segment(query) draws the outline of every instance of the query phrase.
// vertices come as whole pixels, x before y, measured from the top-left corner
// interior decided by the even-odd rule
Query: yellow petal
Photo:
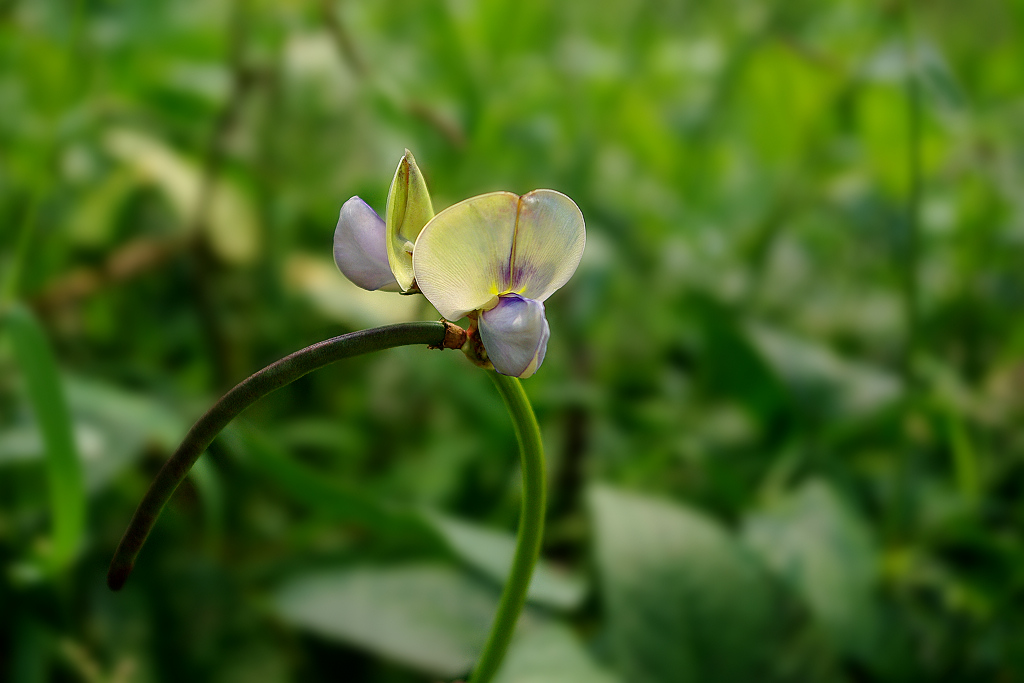
[[[577,205],[567,196],[554,190],[540,189],[521,196],[513,250],[510,290],[527,298],[543,302],[555,291],[567,282],[575,271],[582,257],[585,244],[585,229],[583,216]]]
[[[498,294],[508,291],[511,265],[510,260],[520,197],[510,192],[495,192],[471,198],[445,209],[432,219],[419,235],[413,254],[415,278],[420,290],[445,318],[456,321],[467,313],[496,303]]]
[[[434,215],[430,196],[424,179],[411,152],[407,149],[398,166],[388,196],[385,219],[386,225],[386,240],[388,261],[395,278],[405,292],[412,287],[414,280],[411,247],[416,241],[422,229]]]

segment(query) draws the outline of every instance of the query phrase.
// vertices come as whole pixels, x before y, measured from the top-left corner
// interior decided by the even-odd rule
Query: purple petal
[[[339,270],[351,281],[359,287],[369,290],[386,289],[397,290],[398,286],[388,261],[385,239],[385,223],[374,210],[358,197],[352,197],[342,206],[334,237],[334,257]]]
[[[484,347],[494,368],[501,374],[518,377],[530,377],[543,362],[550,333],[543,303],[514,294],[500,296],[498,305],[480,315],[479,328]]]

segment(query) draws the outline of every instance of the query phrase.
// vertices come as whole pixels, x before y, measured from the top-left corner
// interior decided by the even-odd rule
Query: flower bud
[[[386,241],[387,259],[395,279],[404,291],[412,290],[415,281],[412,263],[412,253],[414,244],[422,229],[434,215],[430,197],[425,181],[411,152],[406,151],[396,171],[388,196],[385,219],[386,225]]]
[[[342,206],[334,237],[334,257],[339,270],[351,281],[359,287],[369,290],[383,289],[397,292],[398,286],[389,264],[385,241],[385,223],[373,209],[358,197],[352,197]]]

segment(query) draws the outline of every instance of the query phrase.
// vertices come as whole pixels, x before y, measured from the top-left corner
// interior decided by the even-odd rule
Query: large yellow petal
[[[528,298],[543,302],[555,291],[567,282],[575,271],[582,257],[585,244],[585,229],[583,216],[577,205],[567,196],[554,190],[540,189],[521,196],[513,249],[511,279],[511,291]]]
[[[420,233],[413,254],[413,265],[416,281],[421,291],[446,319],[457,320],[469,312],[494,305],[499,294],[508,291],[510,279],[510,260],[520,197],[510,192],[495,192],[477,196],[456,204],[437,214]]]

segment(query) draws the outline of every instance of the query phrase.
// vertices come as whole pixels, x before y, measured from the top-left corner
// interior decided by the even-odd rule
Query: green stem
[[[519,531],[513,562],[486,645],[469,683],[488,683],[495,675],[507,650],[525,602],[533,570],[539,557],[543,532],[545,504],[545,473],[543,448],[538,424],[528,399],[518,379],[492,373],[492,377],[512,418],[521,454],[523,478],[523,490]]]
[[[224,427],[246,408],[264,396],[319,368],[345,358],[404,345],[424,344],[439,348],[460,348],[466,335],[459,327],[443,322],[418,322],[393,325],[351,333],[318,343],[296,352],[262,369],[237,385],[226,394],[193,425],[176,451],[162,468],[138,507],[113,557],[107,576],[108,587],[118,591],[130,575],[138,555],[164,506],[200,456]]]

